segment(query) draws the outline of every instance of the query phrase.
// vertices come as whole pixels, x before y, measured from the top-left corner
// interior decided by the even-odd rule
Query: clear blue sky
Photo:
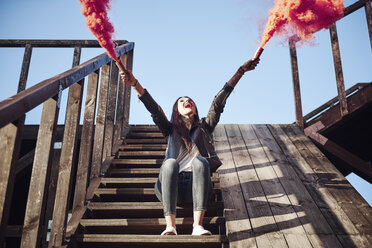
[[[122,0],[113,0],[109,16],[116,29],[116,39],[124,39],[135,42],[134,74],[153,96],[163,108],[166,114],[170,115],[170,109],[176,98],[181,95],[188,95],[194,99],[201,115],[205,115],[215,94],[242,63],[252,57],[260,40],[261,31],[266,21],[268,11],[273,5],[273,0],[258,0],[254,1],[242,0],[193,0],[185,1],[163,0],[159,1],[147,0],[126,1]],[[273,38],[268,44],[255,71],[246,73],[229,99],[221,119],[220,123],[292,123],[295,119],[291,71],[287,41]],[[0,39],[95,39],[86,26],[78,0],[20,0],[14,1],[0,0]],[[314,41],[297,49],[304,115],[337,95],[336,83],[328,29],[317,33]],[[372,57],[364,8],[337,22],[345,84],[346,89],[360,82],[370,82],[372,77],[371,63]],[[73,49],[34,48],[27,87],[71,68]],[[20,48],[0,48],[0,73],[2,80],[0,87],[0,101],[16,93],[24,50]],[[148,113],[133,93],[132,97],[130,123],[135,124],[152,123]],[[352,175],[347,177],[372,206],[372,185]],[[26,124],[39,123],[41,109],[37,108],[28,114]],[[82,56],[82,62],[103,52],[103,49],[84,49]],[[357,0],[345,0],[346,7]],[[67,93],[64,93],[63,110]],[[65,119],[61,115],[59,123]]]

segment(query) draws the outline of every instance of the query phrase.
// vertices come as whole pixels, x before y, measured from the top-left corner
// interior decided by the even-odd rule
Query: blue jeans
[[[155,185],[155,192],[158,198],[163,204],[165,215],[176,214],[176,203],[189,203],[193,202],[193,211],[202,210],[206,210],[208,199],[212,192],[212,184],[210,176],[209,162],[204,158],[198,156],[192,160],[192,172],[183,172],[179,173],[179,163],[174,159],[166,159],[162,164],[157,182]]]

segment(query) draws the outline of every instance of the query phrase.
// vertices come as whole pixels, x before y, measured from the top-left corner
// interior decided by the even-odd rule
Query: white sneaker
[[[191,235],[211,235],[213,234],[209,231],[204,229],[204,227],[200,225],[194,227]]]
[[[177,232],[175,228],[173,227],[168,227],[160,234],[163,235],[177,235]]]

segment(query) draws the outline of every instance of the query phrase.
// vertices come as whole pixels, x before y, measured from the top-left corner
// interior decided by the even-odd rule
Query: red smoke
[[[344,0],[275,0],[275,6],[269,12],[269,19],[266,25],[263,35],[260,47],[264,47],[267,42],[271,39],[274,33],[283,34],[287,33],[294,29],[298,37],[302,39],[309,39],[313,38],[313,33],[314,33],[324,28],[329,28],[332,24],[343,16],[344,7],[343,4]]]
[[[114,28],[108,17],[107,12],[110,8],[109,1],[111,0],[79,0],[82,6],[83,6],[82,10],[82,14],[86,17],[86,24],[93,34],[97,39],[102,47],[107,51],[108,55],[116,61],[125,69],[125,68],[121,61],[117,57],[117,55],[114,49],[115,46],[112,40],[112,36],[114,32]]]

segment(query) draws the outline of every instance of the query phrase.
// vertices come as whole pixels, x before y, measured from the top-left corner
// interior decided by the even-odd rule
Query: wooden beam
[[[92,157],[93,144],[94,130],[94,119],[96,112],[97,100],[98,88],[99,74],[99,70],[90,74],[88,79],[87,94],[86,99],[83,125],[80,146],[78,166],[76,179],[75,192],[73,206],[73,212],[78,208],[83,207],[85,204],[86,191],[89,177],[89,166],[91,165]]]
[[[129,122],[130,106],[131,90],[131,86],[127,84],[125,86],[124,106],[123,123],[123,132],[124,130],[124,129],[129,128]],[[133,69],[133,54],[134,54],[133,50],[129,52],[128,51],[127,62],[126,60],[127,69],[132,71]]]
[[[35,149],[33,149],[27,153],[18,160],[17,165],[16,174],[20,173],[22,171],[29,166],[33,164],[35,152]]]
[[[40,124],[35,153],[28,195],[21,242],[21,247],[39,247],[40,241],[40,222],[44,223],[42,218],[45,211],[46,200],[45,195],[51,168],[54,140],[59,111],[59,100],[62,95],[57,95],[44,103]]]
[[[0,171],[0,238],[0,247],[3,247],[9,215],[16,174],[16,167],[18,159],[21,143],[21,139],[23,131],[25,116],[23,116],[13,123],[9,123],[4,127],[0,129],[0,150],[2,153],[0,157],[1,170]]]
[[[92,163],[90,177],[92,179],[100,176],[100,171],[103,159],[102,155],[103,153],[103,148],[105,132],[106,119],[107,109],[108,89],[109,79],[110,65],[104,65],[101,70],[101,75],[99,97],[99,103],[97,113],[95,130],[94,137],[94,141]]]
[[[30,44],[26,44],[25,46],[25,50],[23,60],[21,72],[17,91],[18,93],[24,90],[25,90],[27,81],[30,63],[31,59],[32,51],[32,47]]]
[[[0,47],[24,47],[28,44],[29,44],[33,47],[74,47],[78,46],[83,47],[97,47],[97,48],[101,47],[98,41],[96,40],[23,40],[10,39],[6,40],[0,40]],[[116,40],[115,43],[119,46],[128,43],[128,41],[124,40]]]
[[[340,105],[340,109],[342,116],[344,116],[348,114],[348,109],[345,90],[343,73],[342,68],[340,51],[337,32],[336,25],[337,24],[333,24],[330,28],[330,33],[332,49],[333,55],[334,65],[337,83],[337,88]]]
[[[372,13],[371,0],[367,1],[366,0],[365,6],[365,10],[367,22],[368,29],[369,31],[369,35],[371,47],[372,49]]]
[[[119,75],[118,90],[118,97],[116,111],[116,115],[114,131],[113,145],[113,149],[112,151],[114,155],[119,149],[121,143],[122,143],[121,139],[121,135],[123,127],[124,109],[124,105],[125,101],[124,96],[125,98],[125,89],[126,85]],[[123,54],[120,58],[126,68],[127,68],[127,54]]]
[[[70,192],[71,192],[71,174],[75,160],[77,143],[77,134],[80,118],[82,96],[84,85],[84,79],[70,87],[68,99],[64,135],[60,161],[59,166],[59,171],[53,215],[53,220],[49,243],[49,247],[61,246],[63,244],[67,222],[67,216]]]
[[[344,9],[344,17],[352,13],[366,5],[366,4],[371,1],[369,0],[360,0],[352,4]]]
[[[315,116],[319,114],[323,111],[332,107],[338,103],[338,97],[335,97],[330,100],[316,109],[304,116],[304,120],[305,122],[309,120]],[[370,84],[371,82],[369,83],[358,83],[353,86],[347,90],[346,91],[346,95],[348,98],[348,96],[356,93],[364,87]]]
[[[347,100],[349,108],[349,114],[353,113],[367,104],[372,101],[372,83],[370,83],[370,84],[364,87],[356,93],[348,97]],[[328,111],[317,117],[308,122],[307,125],[308,127],[319,121],[321,121],[324,125],[324,129],[326,129],[332,126],[342,120],[343,117],[341,113],[340,114],[340,109],[338,105],[334,105],[336,106],[331,107]]]
[[[309,127],[305,129],[305,134],[312,139],[315,143],[321,147],[346,163],[351,167],[353,172],[354,172],[372,184],[372,166],[367,164],[367,163],[352,153],[343,148],[334,142],[330,140],[317,131],[324,129],[324,123],[318,122]]]
[[[88,75],[113,60],[105,53],[104,53],[84,63],[69,70],[39,83],[15,95],[0,102],[0,128],[9,123],[15,120],[53,96],[58,94],[61,89],[63,90],[69,87],[73,84],[81,80]],[[116,51],[119,56],[133,49],[135,45],[132,43],[128,43],[116,48]]]
[[[296,40],[292,39],[289,40],[290,53],[291,61],[292,77],[294,94],[295,106],[296,120],[296,124],[302,129],[304,129],[304,120],[302,110],[302,103],[301,98],[300,85],[298,67],[297,59],[296,46]]]
[[[118,82],[119,70],[115,63],[111,63],[110,69],[111,68],[109,83],[107,106],[106,127],[105,132],[103,150],[103,158],[104,158],[108,156],[112,156],[113,137],[114,133],[115,110],[116,109],[117,97]]]

